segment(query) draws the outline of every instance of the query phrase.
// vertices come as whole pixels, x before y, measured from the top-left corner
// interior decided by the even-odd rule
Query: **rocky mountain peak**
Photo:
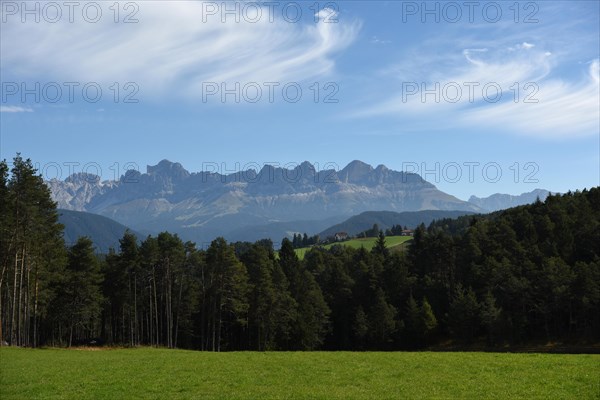
[[[303,161],[299,166],[303,171],[315,171],[315,169],[314,165],[307,161]]]
[[[176,162],[174,163],[168,160],[164,159],[154,166],[147,165],[147,175],[157,175],[165,177],[169,177],[178,180],[184,179],[190,176],[190,174],[181,164]]]
[[[75,184],[77,185],[88,184],[94,185],[100,183],[101,179],[98,175],[81,172],[75,173],[69,176],[65,179],[65,182]]]
[[[373,167],[359,160],[354,160],[341,170],[338,175],[343,182],[359,184],[364,183],[368,180],[373,171]]]

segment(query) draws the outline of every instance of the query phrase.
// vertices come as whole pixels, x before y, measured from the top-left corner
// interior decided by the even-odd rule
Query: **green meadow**
[[[14,399],[196,399],[200,398],[221,399],[357,399],[448,398],[473,399],[478,398],[517,399],[598,399],[600,395],[600,355],[584,355],[435,352],[251,352],[216,353],[146,348],[88,350],[1,348],[0,353],[0,396],[3,400]]]
[[[364,238],[347,240],[347,241],[333,243],[322,246],[326,249],[330,249],[333,245],[341,245],[355,248],[359,248],[363,247],[367,250],[371,250],[378,238],[374,237],[370,238]],[[413,238],[409,236],[386,236],[386,247],[392,251],[395,251],[404,248],[403,244],[404,244]],[[311,247],[302,247],[294,250],[300,259],[303,259],[306,253],[310,251]]]

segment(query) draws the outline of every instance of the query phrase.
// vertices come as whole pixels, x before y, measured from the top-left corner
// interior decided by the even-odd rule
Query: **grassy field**
[[[600,355],[521,354],[501,353],[453,353],[429,352],[407,353],[350,352],[264,353],[251,352],[215,353],[145,348],[112,350],[16,349],[3,347],[0,351],[0,396],[3,400],[12,399],[58,398],[71,399],[167,398],[268,399],[280,398],[321,399],[438,398],[559,399],[563,398],[598,399],[600,395]]]
[[[357,248],[363,247],[370,251],[375,244],[378,238],[363,238],[361,239],[352,239],[347,241],[330,244],[323,246],[324,248],[328,249],[337,244]],[[386,239],[386,244],[389,249],[393,251],[402,248],[404,243],[412,239],[412,237],[408,236],[387,236]],[[305,255],[312,247],[306,247],[304,248],[299,248],[294,250],[300,259],[303,259]]]

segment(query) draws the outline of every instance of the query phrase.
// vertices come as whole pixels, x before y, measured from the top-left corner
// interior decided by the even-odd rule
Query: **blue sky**
[[[118,16],[112,2],[81,2],[71,10],[62,5],[36,9],[35,2],[27,3],[28,15],[20,2],[1,1],[1,157],[11,159],[17,151],[39,163],[47,178],[66,177],[70,164],[75,171],[101,172],[106,180],[136,164],[142,171],[164,158],[181,162],[190,172],[217,166],[223,172],[269,163],[292,166],[307,159],[319,168],[344,166],[354,159],[420,173],[444,191],[464,199],[498,192],[518,194],[538,187],[560,192],[600,185],[599,2],[438,2],[360,1],[241,3],[174,1],[120,2]]]

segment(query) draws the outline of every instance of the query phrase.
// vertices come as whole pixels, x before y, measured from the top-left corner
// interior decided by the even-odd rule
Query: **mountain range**
[[[198,243],[209,242],[217,236],[223,236],[229,240],[254,240],[266,236],[279,241],[284,233],[302,232],[317,233],[352,216],[367,211],[396,211],[445,210],[475,212],[484,212],[481,207],[443,192],[416,174],[393,171],[382,165],[375,168],[360,161],[353,161],[339,171],[332,169],[317,171],[311,163],[304,162],[291,169],[266,165],[259,170],[250,169],[229,174],[204,171],[190,174],[181,164],[164,160],[153,166],[147,166],[146,173],[130,170],[117,181],[101,181],[99,176],[81,173],[72,175],[63,181],[53,180],[47,182],[59,207],[67,210],[84,211],[108,217],[143,234],[154,234],[166,230],[177,233],[185,240],[192,240]]]
[[[535,202],[538,198],[543,202],[550,195],[549,191],[542,189],[534,189],[536,190],[518,195],[513,195],[497,193],[484,198],[480,198],[476,196],[471,196],[468,201],[473,204],[488,212],[492,212]]]

